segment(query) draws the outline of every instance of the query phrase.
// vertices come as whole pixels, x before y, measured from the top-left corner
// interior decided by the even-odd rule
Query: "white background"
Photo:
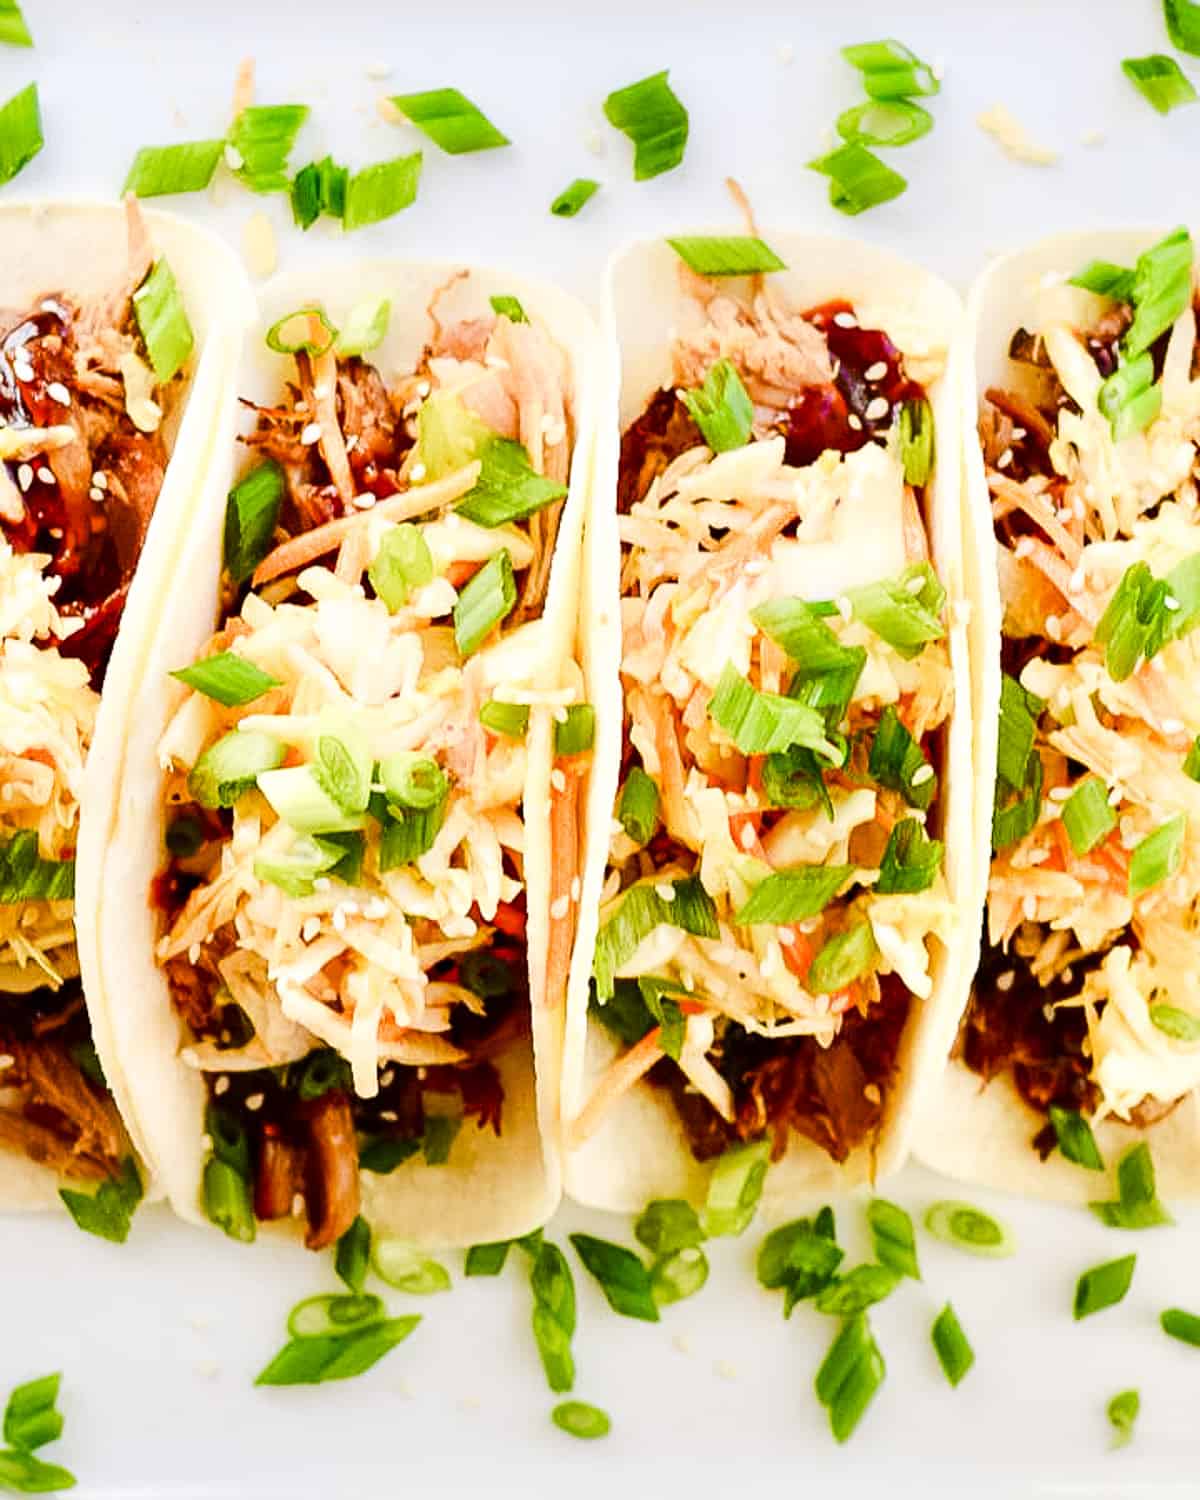
[[[613,1316],[579,1269],[578,1394],[612,1412],[612,1437],[587,1447],[556,1432],[530,1337],[525,1264],[513,1264],[500,1281],[460,1281],[450,1296],[388,1299],[394,1310],[426,1314],[419,1331],[368,1376],[341,1386],[257,1393],[250,1380],[280,1344],[291,1303],[334,1284],[329,1259],[232,1243],[173,1224],[163,1210],[141,1214],[125,1248],[83,1238],[64,1217],[4,1220],[0,1386],[62,1368],[67,1438],[46,1454],[76,1470],[86,1496],[551,1494],[659,1493],[1177,1495],[1198,1491],[1200,1352],[1168,1340],[1156,1327],[1162,1306],[1200,1307],[1200,1218],[1139,1236],[1108,1232],[1086,1214],[971,1195],[1015,1227],[1020,1253],[1010,1262],[975,1261],[923,1237],[924,1285],[907,1284],[873,1317],[889,1378],[849,1447],[836,1449],[810,1386],[834,1325],[803,1308],[785,1325],[777,1296],[757,1288],[752,1259],[764,1226],[714,1251],[714,1277],[700,1298],[668,1310],[657,1329]],[[173,206],[239,235],[246,217],[264,207],[276,223],[283,268],[312,256],[386,252],[471,256],[550,276],[594,303],[605,258],[629,232],[681,230],[731,217],[721,180],[736,174],[764,222],[860,234],[913,255],[964,287],[989,255],[1058,228],[1195,218],[1200,106],[1160,119],[1119,73],[1120,57],[1168,49],[1156,0],[885,5],[612,0],[586,8],[527,0],[422,0],[421,4],[113,0],[27,1],[37,50],[0,55],[0,98],[38,78],[48,146],[6,195],[118,192],[136,146],[222,134],[238,58],[257,57],[260,101],[311,104],[294,165],[330,150],[354,167],[418,148],[416,130],[378,120],[378,95],[457,84],[517,142],[510,150],[451,160],[428,144],[419,201],[400,217],[343,241],[328,224],[300,236],[283,200],[255,200],[230,184]],[[853,222],[828,209],[823,180],[804,170],[838,113],[861,97],[838,45],[894,34],[946,69],[932,136],[889,157],[912,183],[905,197]],[[633,183],[627,143],[604,125],[600,104],[607,91],[665,66],[691,113],[692,138],[683,168],[652,183]],[[1069,1313],[1079,1271],[1137,1249],[1135,1285],[1123,1305],[1076,1326]],[[977,112],[1005,101],[1038,142],[1061,150],[1061,164],[1043,170],[1010,162],[973,122]],[[950,1297],[977,1351],[977,1365],[957,1392],[946,1386],[929,1345],[929,1323]],[[1105,1401],[1128,1385],[1140,1386],[1144,1407],[1133,1448],[1109,1454]],[[550,218],[548,202],[575,175],[603,178],[604,190],[574,222]],[[914,1212],[955,1190],[914,1168],[887,1190]],[[564,1210],[553,1233],[581,1226],[631,1242],[628,1224]],[[860,1202],[837,1206],[849,1263],[865,1250]]]

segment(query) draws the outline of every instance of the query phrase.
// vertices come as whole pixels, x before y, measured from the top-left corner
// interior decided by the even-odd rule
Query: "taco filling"
[[[107,297],[86,304],[54,289],[25,309],[0,313],[0,730],[0,1141],[65,1177],[100,1179],[119,1176],[130,1149],[92,1048],[76,957],[72,903],[82,780],[103,682],[127,595],[169,461],[162,430],[182,401],[181,366],[191,352],[192,335],[166,261],[152,264],[141,220],[132,208],[130,278]]]
[[[687,272],[696,328],[672,343],[673,385],[656,391],[622,437],[620,479],[623,760],[595,957],[591,1010],[617,1046],[574,1128],[583,1141],[619,1096],[643,1077],[670,1095],[694,1157],[707,1160],[736,1142],[768,1137],[777,1160],[796,1132],[839,1161],[876,1140],[910,1009],[931,994],[930,958],[955,925],[943,878],[939,779],[942,737],[953,705],[943,589],[931,564],[926,520],[934,424],[925,388],[943,372],[945,350],[907,356],[843,300],[799,312],[760,276],[745,298]]]
[[[1145,1126],[1164,1116],[1200,1081],[1200,938],[1195,917],[1200,884],[1200,706],[1195,691],[1200,654],[1200,522],[1196,483],[1200,404],[1191,240],[1178,230],[1127,269],[1097,262],[1042,293],[1045,315],[1036,327],[1012,332],[1009,385],[986,391],[979,427],[991,500],[1003,614],[1000,740],[984,955],[959,1045],[964,1062],[985,1078],[1008,1074],[1025,1102],[1043,1114],[1056,1107]],[[1034,1142],[1045,1156],[1054,1147],[1056,1130],[1048,1124]]]
[[[205,1209],[233,1237],[253,1239],[256,1222],[305,1213],[309,1247],[332,1244],[360,1210],[360,1169],[385,1174],[419,1153],[431,1167],[443,1163],[461,1126],[503,1134],[506,1104],[497,1061],[511,1049],[531,1047],[523,802],[535,736],[558,746],[551,783],[552,819],[570,812],[570,841],[560,851],[567,891],[551,908],[551,946],[571,946],[575,786],[592,746],[591,709],[548,668],[542,616],[558,519],[567,484],[575,421],[568,359],[542,326],[519,309],[441,325],[434,303],[429,341],[414,369],[396,377],[340,347],[322,311],[307,308],[271,328],[267,344],[291,354],[277,404],[261,408],[247,441],[256,461],[229,497],[220,628],[182,678],[187,687],[159,745],[169,807],[167,862],[154,890],[165,927],[157,952],[185,1033],[183,1056],[209,1083]],[[384,338],[387,304],[351,315]]]

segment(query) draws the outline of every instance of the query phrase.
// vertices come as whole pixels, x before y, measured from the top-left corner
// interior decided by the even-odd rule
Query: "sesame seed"
[[[302,940],[307,943],[312,941],[320,932],[320,920],[315,916],[311,916],[305,920],[301,930]]]
[[[429,396],[431,389],[430,381],[422,380],[417,387],[417,394],[423,400]]]
[[[394,1123],[398,1122],[398,1113],[394,1110],[381,1110],[379,1113],[379,1119],[385,1123]]]
[[[304,427],[300,436],[300,441],[302,445],[309,446],[316,444],[319,440],[321,435],[321,428],[319,423],[315,422],[311,422]]]
[[[935,774],[934,768],[930,764],[925,764],[916,770],[910,780],[910,786],[917,787],[926,783],[934,778]]]
[[[839,613],[843,620],[849,622],[853,616],[853,609],[852,604],[848,596],[844,594],[839,596],[835,602]]]
[[[352,433],[346,440],[346,452],[350,453],[356,450],[360,442],[360,434],[356,433]]]
[[[1163,600],[1164,608],[1169,611],[1173,612],[1177,611],[1181,608],[1181,604],[1177,597],[1172,594],[1167,594]]]
[[[27,463],[22,463],[18,468],[17,474],[18,484],[22,491],[28,491],[33,481],[34,476],[32,467]]]
[[[1012,437],[1014,441],[1021,441],[1027,436],[1027,432],[1025,428],[1021,427],[1014,427],[1012,431]]]
[[[244,157],[233,144],[227,144],[224,149],[224,160],[229,169],[236,172],[244,166]]]
[[[1049,790],[1048,794],[1048,799],[1054,802],[1062,802],[1068,799],[1072,794],[1072,789],[1065,786],[1057,786]]]
[[[427,472],[426,466],[420,462],[414,463],[410,471],[410,478],[415,483],[419,483],[425,479]]]
[[[221,1075],[216,1078],[213,1087],[214,1095],[221,1096],[229,1090],[230,1086],[230,1079],[225,1075]]]
[[[570,898],[572,902],[579,902],[581,891],[581,883],[579,877],[575,876],[572,880],[570,888]]]
[[[554,708],[552,715],[556,723],[567,723],[569,716],[566,708],[560,705]]]
[[[97,487],[93,486],[88,490],[89,499],[96,503],[102,503],[105,499],[105,492]]]
[[[877,396],[868,403],[864,413],[865,419],[872,422],[879,421],[886,417],[890,409],[890,404],[884,396]]]
[[[25,383],[31,382],[34,378],[34,372],[31,364],[26,361],[18,359],[14,361],[13,370],[15,376],[18,381]]]
[[[748,851],[753,848],[757,836],[755,830],[751,824],[745,824],[742,829],[739,836],[739,841],[743,849]]]
[[[1124,794],[1123,789],[1118,785],[1114,785],[1108,795],[1107,800],[1109,807],[1115,807],[1119,805],[1123,798]]]
[[[293,1217],[300,1217],[304,1211],[304,1197],[302,1193],[298,1192],[294,1194],[291,1207],[291,1213]]]
[[[252,1112],[258,1111],[262,1106],[266,1096],[260,1092],[246,1097],[245,1104],[246,1109]]]
[[[886,362],[881,360],[876,362],[867,368],[864,373],[866,381],[876,382],[885,378],[888,371],[888,366]]]
[[[1031,895],[1026,895],[1022,901],[1022,911],[1024,916],[1027,920],[1031,920],[1035,917],[1037,909],[1036,899]]]
[[[780,946],[789,947],[793,945],[795,941],[796,935],[790,927],[783,926],[778,928],[776,935]]]
[[[1174,718],[1171,718],[1162,720],[1162,729],[1164,734],[1169,735],[1175,735],[1181,733],[1184,729],[1184,724],[1181,720]]]
[[[1047,634],[1052,641],[1058,641],[1061,637],[1061,622],[1058,616],[1051,614],[1046,617],[1045,624]]]
[[[68,408],[71,404],[71,397],[67,387],[61,382],[55,381],[49,383],[46,388],[46,393],[49,398],[58,404]]]
[[[328,892],[331,888],[331,882],[329,878],[325,876],[319,876],[314,879],[314,890],[322,892]]]
[[[1053,1004],[1048,1003],[1042,1007],[1043,1018],[1050,1024],[1055,1020],[1055,1008]]]
[[[861,418],[855,413],[852,412],[848,414],[847,421],[851,429],[855,431],[861,431],[863,426]]]
[[[56,540],[62,539],[64,533],[62,528],[58,527],[54,527],[49,530],[50,537]]]
[[[1084,588],[1085,584],[1085,575],[1083,567],[1079,566],[1072,574],[1068,582],[1068,591],[1073,594],[1081,592]]]
[[[1014,555],[1018,558],[1023,558],[1028,556],[1034,551],[1034,544],[1032,539],[1028,537],[1022,537],[1018,539],[1014,549]]]
[[[561,769],[555,768],[551,774],[551,783],[554,790],[561,793],[565,790],[566,782],[565,775]]]
[[[675,899],[675,889],[673,884],[669,882],[658,883],[654,888],[656,893],[663,901],[670,902]]]
[[[1011,448],[1006,448],[1001,454],[997,460],[996,467],[1002,470],[1008,467],[1013,462],[1013,453]]]
[[[836,326],[845,329],[852,329],[858,327],[858,321],[854,314],[845,312],[840,312],[835,315],[833,320]]]
[[[914,596],[919,595],[925,587],[927,579],[922,575],[918,574],[908,580],[905,586],[907,592]]]
[[[369,510],[376,504],[376,496],[371,491],[366,491],[353,497],[353,503],[356,508],[360,510]]]
[[[36,472],[37,478],[44,484],[50,485],[55,483],[55,477],[52,470],[47,465],[40,465]]]
[[[1063,983],[1070,984],[1073,979],[1073,969],[1068,965],[1062,972],[1060,977]]]
[[[996,986],[999,991],[1004,992],[1011,990],[1015,981],[1015,971],[1009,970],[997,975]]]
[[[384,1088],[390,1087],[395,1079],[395,1070],[389,1067],[382,1071],[379,1078],[380,1086]]]
[[[569,902],[568,897],[564,895],[557,898],[551,903],[550,910],[551,917],[556,920],[560,920],[566,916],[569,909]]]

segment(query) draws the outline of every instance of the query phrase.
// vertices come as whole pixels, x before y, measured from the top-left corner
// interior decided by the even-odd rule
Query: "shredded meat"
[[[652,482],[681,454],[703,443],[703,437],[684,405],[672,388],[662,388],[654,393],[642,414],[626,428],[621,441],[618,493],[618,511],[626,515],[633,505],[647,493]]]
[[[357,1142],[351,1103],[347,1093],[330,1088],[312,1103],[305,1119],[308,1142],[305,1197],[309,1228],[304,1242],[309,1249],[319,1250],[334,1244],[356,1219],[360,1205],[360,1191]]]
[[[92,1086],[61,1043],[42,1039],[36,1042],[10,1042],[6,1044],[14,1062],[3,1074],[4,1086],[18,1086],[23,1090],[22,1112],[0,1110],[0,1140],[63,1175],[97,1179],[118,1174],[129,1148],[113,1101]]]
[[[349,462],[360,490],[375,491],[384,470],[392,471],[391,488],[395,488],[394,471],[412,442],[393,409],[382,377],[376,367],[357,357],[340,361],[338,366],[337,389],[340,424],[346,439]]]
[[[254,1177],[254,1213],[258,1220],[268,1222],[289,1216],[297,1194],[303,1194],[306,1154],[303,1147],[287,1139],[278,1126],[267,1122],[258,1138]]]

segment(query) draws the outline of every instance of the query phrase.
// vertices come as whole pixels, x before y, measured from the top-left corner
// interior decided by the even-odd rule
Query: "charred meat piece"
[[[6,1045],[14,1063],[4,1073],[4,1084],[22,1090],[21,1110],[0,1110],[0,1140],[25,1151],[30,1157],[64,1175],[98,1179],[118,1174],[129,1149],[120,1119],[110,1098],[87,1079],[61,1040],[46,1038],[35,1041],[9,1041]]]
[[[253,1203],[256,1220],[267,1222],[290,1216],[297,1194],[304,1194],[306,1155],[305,1148],[287,1138],[279,1126],[267,1121],[259,1135],[255,1162]]]
[[[305,1192],[308,1226],[305,1242],[308,1248],[318,1250],[334,1244],[356,1219],[360,1205],[358,1153],[354,1121],[349,1097],[339,1089],[329,1089],[312,1102],[305,1112],[307,1143]]]
[[[626,428],[621,441],[618,489],[618,512],[624,514],[645,495],[654,479],[661,475],[677,457],[704,442],[702,435],[682,402],[672,388],[662,388],[655,392],[643,413]]]

